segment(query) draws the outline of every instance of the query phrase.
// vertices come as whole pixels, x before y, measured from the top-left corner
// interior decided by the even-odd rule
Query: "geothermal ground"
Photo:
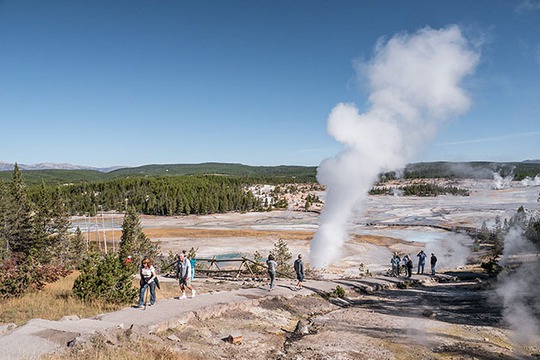
[[[469,189],[472,194],[467,197],[443,196],[426,198],[387,196],[370,196],[349,223],[351,237],[342,250],[341,259],[323,272],[321,277],[343,282],[346,293],[345,300],[327,300],[324,294],[265,300],[257,307],[224,311],[221,316],[203,321],[194,321],[181,328],[169,330],[180,339],[181,347],[191,358],[290,359],[540,359],[540,335],[532,333],[527,342],[520,341],[504,319],[502,306],[496,299],[494,287],[478,267],[479,259],[486,254],[470,252],[472,241],[468,235],[442,229],[456,227],[480,228],[483,222],[492,227],[496,218],[509,219],[521,205],[527,210],[540,210],[538,199],[540,187],[526,187],[516,182],[507,188],[494,190],[488,181],[464,181],[453,185]],[[198,258],[239,255],[252,256],[256,250],[265,257],[278,239],[285,239],[294,257],[300,252],[308,260],[310,241],[316,229],[319,214],[314,212],[274,211],[265,213],[225,214],[203,216],[143,217],[142,224],[147,235],[160,243],[163,254],[196,248]],[[413,275],[416,285],[401,278],[397,283],[386,275],[392,253],[411,254],[416,265],[416,254],[420,249],[437,254],[439,272],[447,272],[436,281],[427,276]],[[394,283],[393,289],[382,288],[372,292],[355,286],[354,282],[359,281],[361,264],[378,278]],[[244,342],[238,345],[213,340],[226,333],[243,334]],[[300,337],[291,333],[300,318],[309,324],[309,333]],[[217,291],[215,282],[199,278],[194,283],[201,291]],[[222,285],[224,291],[232,288],[261,285],[237,281]],[[291,287],[292,280],[282,280],[281,286]]]

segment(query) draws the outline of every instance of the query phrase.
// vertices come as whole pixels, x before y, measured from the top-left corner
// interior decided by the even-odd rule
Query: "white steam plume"
[[[399,34],[387,41],[380,40],[375,48],[373,60],[360,66],[358,70],[365,72],[370,88],[370,109],[361,115],[354,105],[340,103],[332,111],[328,120],[328,133],[346,146],[344,151],[332,158],[324,160],[318,168],[318,181],[327,186],[326,204],[319,221],[319,228],[311,244],[311,266],[324,267],[339,259],[341,248],[347,237],[347,224],[353,210],[364,198],[380,172],[401,169],[433,135],[442,122],[467,110],[470,104],[469,98],[459,84],[463,77],[473,71],[479,59],[479,53],[474,51],[457,26],[452,26],[439,30],[425,28],[413,34]]]
[[[538,344],[540,331],[540,301],[540,277],[536,276],[540,266],[539,247],[528,240],[523,236],[523,230],[518,228],[512,228],[505,237],[503,256],[499,265],[508,265],[513,269],[504,271],[500,275],[496,290],[502,302],[503,308],[503,318],[513,331],[513,340],[521,344]]]

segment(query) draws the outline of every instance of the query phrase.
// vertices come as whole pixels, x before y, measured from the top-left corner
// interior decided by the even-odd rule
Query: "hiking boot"
[[[186,299],[187,297],[185,293],[186,292],[182,293],[182,295],[178,298],[181,299]]]

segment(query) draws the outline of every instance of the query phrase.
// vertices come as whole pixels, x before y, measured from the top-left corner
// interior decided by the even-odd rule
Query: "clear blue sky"
[[[172,1],[0,0],[0,161],[30,164],[43,162],[68,163],[93,166],[133,166],[155,163],[233,162],[254,165],[317,165],[325,158],[335,155],[343,147],[326,133],[326,120],[332,108],[340,102],[352,102],[364,108],[368,95],[354,73],[354,61],[368,60],[378,39],[404,31],[413,32],[426,26],[439,28],[456,23],[470,40],[483,42],[481,60],[476,72],[465,83],[473,102],[470,111],[441,130],[438,137],[415,161],[465,161],[472,160],[517,161],[540,158],[540,0],[487,0],[303,1]]]

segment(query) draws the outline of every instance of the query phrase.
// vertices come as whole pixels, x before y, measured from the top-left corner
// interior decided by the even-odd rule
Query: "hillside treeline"
[[[417,196],[428,197],[449,194],[457,196],[469,196],[470,194],[469,190],[460,188],[453,186],[440,186],[435,184],[425,183],[420,184],[413,184],[404,186],[392,187],[380,186],[372,188],[369,193],[371,195],[391,195],[398,194],[404,196]]]
[[[511,163],[481,162],[427,162],[425,163],[415,163],[407,165],[400,177],[405,179],[436,178],[459,179],[493,179],[493,174],[497,172],[500,176],[505,177],[512,175],[514,180],[520,181],[528,177],[533,178],[540,173],[540,163],[534,163],[523,162]],[[380,175],[382,179],[395,179],[399,176],[395,171]]]
[[[50,198],[58,191],[64,200],[68,212],[73,215],[78,214],[88,214],[93,215],[97,212],[113,210],[118,211],[124,211],[128,206],[143,214],[167,216],[185,214],[201,214],[222,213],[230,211],[256,211],[263,210],[263,205],[251,192],[246,191],[242,179],[224,176],[201,175],[203,176],[178,176],[158,177],[122,178],[106,181],[68,185],[57,187],[34,187],[30,193],[30,197],[34,202],[43,196]]]

